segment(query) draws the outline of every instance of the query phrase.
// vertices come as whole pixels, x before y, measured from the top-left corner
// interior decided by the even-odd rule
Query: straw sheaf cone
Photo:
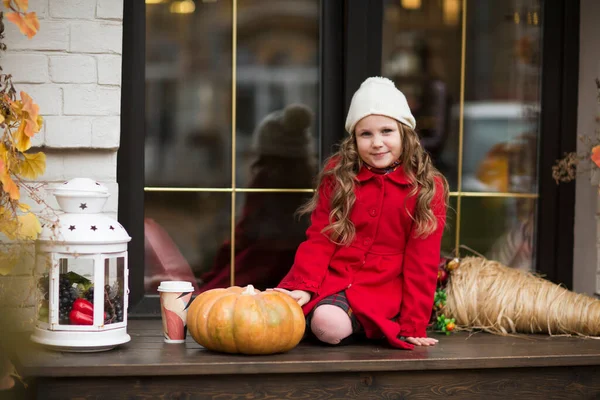
[[[460,265],[452,274],[447,287],[447,303],[444,311],[447,316],[455,319],[458,326],[467,329],[478,329],[497,334],[524,333],[569,334],[591,336],[600,336],[600,301],[586,295],[574,293],[560,286],[533,274],[509,268],[497,262],[477,257],[468,257],[461,260]]]

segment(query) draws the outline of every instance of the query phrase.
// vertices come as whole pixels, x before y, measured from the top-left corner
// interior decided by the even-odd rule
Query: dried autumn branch
[[[36,239],[41,230],[41,225],[39,219],[22,200],[22,191],[26,192],[29,198],[40,204],[44,203],[38,192],[38,188],[33,181],[44,173],[46,165],[46,157],[43,152],[31,152],[32,140],[39,132],[43,123],[39,107],[25,91],[17,92],[12,81],[12,76],[0,68],[0,235],[3,240],[0,249],[0,275],[7,275],[23,256],[26,246],[15,246],[15,243],[30,242]],[[39,22],[35,12],[28,12],[28,0],[2,0],[7,11],[6,19],[17,25],[21,32],[31,39],[39,31]],[[0,11],[0,51],[5,51],[3,13]]]
[[[552,176],[556,183],[575,181],[577,175],[593,168],[600,168],[600,115],[596,117],[597,126],[594,137],[584,136],[579,136],[580,141],[584,144],[584,150],[579,152],[570,152],[565,154],[562,158],[557,160],[552,168]],[[597,95],[597,101],[600,106],[600,79],[595,80]]]

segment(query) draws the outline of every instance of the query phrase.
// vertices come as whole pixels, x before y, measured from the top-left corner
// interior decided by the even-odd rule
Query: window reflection
[[[146,4],[146,111],[145,174],[146,186],[179,187],[231,187],[231,119],[232,24],[231,1],[206,2],[196,1],[194,11],[186,14],[174,12],[171,7],[172,2],[165,1],[159,4]]]
[[[236,187],[289,188],[310,188],[305,179],[295,180],[295,174],[290,174],[289,179],[271,180],[269,186],[257,181],[252,182],[251,169],[256,168],[257,155],[264,158],[267,154],[258,154],[256,148],[257,130],[264,129],[265,121],[271,113],[282,112],[286,106],[301,104],[309,108],[317,121],[318,102],[319,0],[257,0],[238,2],[238,37],[237,42],[236,95]],[[281,131],[276,142],[287,152],[287,148],[301,137],[293,132]],[[303,148],[302,152],[311,151],[316,153],[319,135],[314,122],[309,133],[314,139]],[[289,165],[282,167],[275,163],[274,167],[288,170],[295,167]],[[269,156],[277,157],[277,151],[271,149]],[[266,137],[263,142],[271,139]],[[306,175],[300,174],[300,178]]]
[[[262,290],[277,285],[292,265],[297,247],[305,239],[305,231],[308,227],[308,217],[296,218],[295,211],[310,198],[311,193],[248,192],[236,194],[239,218],[235,228],[235,284],[241,286],[251,284]],[[248,184],[248,188],[310,188],[316,173],[317,164],[312,135],[309,129],[312,122],[312,113],[308,107],[296,104],[269,114],[258,125],[254,131],[252,148],[256,156],[250,167]],[[218,253],[212,270],[201,277],[203,284],[201,291],[229,285],[231,243],[228,239],[221,247]]]
[[[211,268],[221,245],[230,236],[231,218],[231,194],[225,193],[145,192],[145,287],[146,293],[157,294],[156,289],[162,280],[181,280],[193,282],[196,294],[201,283],[197,279]]]
[[[452,191],[462,198],[457,211],[458,219],[446,232],[443,242],[443,250],[462,244],[512,267],[529,270],[536,264],[534,250],[539,130],[541,55],[541,0],[506,1],[502,0],[424,0],[418,2],[390,1],[386,3],[383,51],[383,74],[391,78],[406,95],[417,120],[417,128],[423,145],[431,154],[435,164],[448,179]],[[466,3],[466,36],[462,37],[463,8]],[[508,193],[502,197],[492,197],[495,192]],[[463,145],[459,146],[461,121]],[[464,86],[461,91],[461,75],[464,76]],[[465,55],[463,66],[461,62],[463,50]],[[464,94],[464,104],[459,100]]]
[[[490,259],[496,260],[508,266],[526,271],[534,270],[535,254],[535,223],[534,212],[538,202],[533,199],[503,198],[488,198],[463,198],[463,215],[461,215],[461,243],[477,251]]]
[[[231,192],[236,190],[235,269],[243,283],[251,283],[260,288],[275,285],[292,264],[294,253],[306,230],[307,220],[294,217],[295,210],[309,197],[318,162],[319,134],[318,130],[319,46],[319,0],[246,0],[236,2],[236,36],[233,42],[233,0],[221,0],[213,2],[194,1],[195,7],[187,13],[174,12],[173,0],[146,5],[146,97],[145,186],[146,292],[153,295],[160,280],[177,279],[193,281],[196,293],[212,288],[229,286],[231,281]],[[234,147],[236,171],[232,171],[232,151]],[[243,192],[245,188],[266,192]],[[289,194],[289,189],[305,190]],[[203,189],[202,193],[194,193],[193,189]]]
[[[510,2],[494,0],[478,1],[467,1],[468,7],[464,120],[464,134],[462,191],[533,193],[537,191],[536,173],[540,94],[541,58],[541,22],[539,18],[540,0]]]
[[[238,206],[242,210],[235,229],[235,285],[244,286],[251,284],[261,290],[276,286],[292,266],[298,245],[305,239],[305,231],[308,227],[308,217],[296,217],[295,212],[299,206],[309,199],[311,193],[245,193],[239,196]],[[202,284],[200,291],[229,286],[229,281],[231,264],[230,259],[231,243],[227,239],[220,248],[211,271],[201,276]]]
[[[383,75],[393,80],[397,86],[406,96],[410,107],[417,121],[417,130],[422,144],[430,154],[437,168],[446,175],[452,190],[456,190],[458,166],[456,162],[442,157],[445,151],[454,154],[458,153],[458,126],[456,118],[452,114],[453,106],[459,105],[460,93],[461,28],[456,18],[460,13],[460,6],[448,8],[447,1],[423,0],[417,8],[408,7],[397,1],[387,1],[385,11],[383,51]]]

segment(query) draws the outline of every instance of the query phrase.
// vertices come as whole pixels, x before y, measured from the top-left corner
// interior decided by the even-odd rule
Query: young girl
[[[338,345],[355,333],[363,333],[370,339],[386,338],[393,347],[412,349],[414,345],[431,346],[438,341],[425,335],[431,313],[436,285],[441,242],[445,222],[448,187],[446,180],[433,166],[428,155],[421,146],[415,130],[415,122],[404,95],[387,78],[373,77],[364,81],[353,97],[345,126],[350,135],[341,143],[339,151],[329,159],[319,177],[318,192],[300,211],[305,213],[310,212],[312,224],[307,231],[307,239],[298,248],[292,268],[275,289],[289,294],[299,302],[307,316],[307,326],[321,342]]]

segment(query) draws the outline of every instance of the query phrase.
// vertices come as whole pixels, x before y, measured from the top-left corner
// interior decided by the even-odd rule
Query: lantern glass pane
[[[123,322],[125,305],[124,302],[124,275],[125,261],[124,257],[113,258],[105,259],[104,274],[104,280],[105,284],[104,291],[104,304],[105,316],[104,325]]]
[[[49,272],[51,268],[51,258],[49,254],[41,253],[36,255],[35,268],[35,278],[37,282],[37,294],[36,298],[37,316],[38,321],[46,323],[49,323],[49,314],[50,306],[49,302],[50,296],[50,287]]]
[[[59,317],[58,321],[60,325],[93,325],[93,305],[89,299],[93,293],[94,271],[94,259],[90,258],[59,258],[59,265],[58,305]]]

